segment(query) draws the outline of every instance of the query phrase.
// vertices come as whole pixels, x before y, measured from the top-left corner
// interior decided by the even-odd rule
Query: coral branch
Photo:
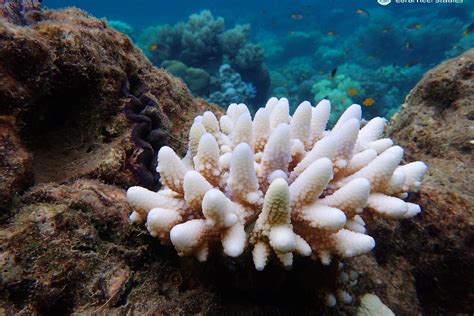
[[[181,160],[170,147],[162,147],[158,155],[158,169],[163,187],[158,193],[137,187],[129,188],[128,199],[136,211],[130,217],[137,222],[147,219],[147,227],[151,234],[165,243],[171,242],[180,255],[191,255],[204,262],[220,243],[224,254],[233,257],[241,255],[248,243],[252,251],[255,268],[261,271],[273,257],[288,269],[292,266],[294,254],[321,259],[323,264],[329,264],[333,257],[350,257],[369,252],[375,245],[374,239],[367,235],[363,218],[365,209],[373,215],[393,219],[409,218],[421,212],[420,206],[403,201],[409,191],[418,191],[427,168],[423,162],[413,162],[400,167],[404,149],[393,145],[392,140],[383,137],[384,119],[374,118],[361,128],[361,107],[355,104],[349,107],[341,116],[332,131],[325,131],[331,108],[329,101],[323,100],[315,108],[308,102],[301,103],[294,115],[290,117],[288,99],[271,98],[264,108],[258,110],[253,121],[245,104],[231,104],[219,121],[211,111],[196,118],[191,129],[187,156]]]

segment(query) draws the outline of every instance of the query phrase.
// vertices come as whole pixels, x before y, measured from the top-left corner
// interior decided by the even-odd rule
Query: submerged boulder
[[[472,267],[474,263],[474,254],[472,250],[474,243],[474,187],[472,183],[474,176],[474,129],[474,48],[462,55],[446,61],[425,74],[423,78],[409,94],[400,112],[392,122],[388,132],[395,141],[403,145],[408,159],[421,159],[427,163],[429,170],[425,178],[423,189],[413,197],[414,202],[423,206],[423,212],[418,218],[401,226],[400,232],[403,236],[399,243],[394,245],[387,239],[387,243],[381,243],[375,254],[381,264],[391,261],[396,257],[404,256],[411,266],[419,302],[422,309],[426,314],[468,313],[474,311],[474,302],[472,297],[474,273]],[[389,237],[388,232],[382,225],[377,228],[379,235]]]
[[[106,22],[91,17],[76,8],[59,11],[43,11],[42,20],[28,27],[20,27],[0,19],[0,133],[9,135],[1,139],[12,144],[2,151],[6,178],[0,182],[1,191],[13,195],[25,186],[15,178],[33,175],[36,182],[62,181],[83,176],[99,178],[107,182],[127,186],[133,183],[140,183],[145,176],[139,165],[149,164],[147,172],[154,173],[150,162],[156,148],[156,129],[167,135],[161,142],[170,144],[183,151],[189,125],[192,118],[204,109],[215,109],[201,101],[193,99],[183,82],[154,67],[142,53],[130,42],[129,38],[107,26]],[[22,147],[26,153],[12,158],[11,146]],[[8,205],[8,199],[2,198],[2,204]],[[136,113],[127,115],[127,109]]]

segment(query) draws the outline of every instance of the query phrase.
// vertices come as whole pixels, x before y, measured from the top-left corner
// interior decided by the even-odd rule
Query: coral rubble
[[[190,131],[187,156],[181,160],[171,148],[163,147],[158,154],[158,167],[164,188],[156,193],[140,187],[132,187],[127,191],[128,200],[136,210],[130,217],[134,222],[145,222],[149,232],[166,244],[171,242],[180,255],[192,255],[204,262],[216,243],[222,243],[223,252],[230,257],[240,256],[248,243],[252,250],[254,264],[257,270],[262,270],[273,254],[286,267],[292,267],[294,254],[318,258],[327,265],[333,257],[351,257],[369,252],[376,243],[366,232],[362,211],[366,208],[369,214],[390,219],[409,218],[421,212],[419,205],[403,201],[408,192],[417,192],[427,168],[423,162],[414,162],[399,166],[403,156],[403,148],[394,145],[390,138],[382,138],[385,122],[383,118],[374,118],[361,128],[361,107],[355,103],[343,113],[331,131],[326,131],[331,105],[326,99],[313,108],[307,101],[300,104],[294,114],[290,117],[288,100],[272,98],[256,114],[253,121],[245,104],[231,104],[219,121],[213,113],[208,111],[197,117]]]

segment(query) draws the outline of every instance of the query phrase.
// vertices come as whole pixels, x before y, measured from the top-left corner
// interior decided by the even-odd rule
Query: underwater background
[[[473,1],[395,0],[383,7],[389,0],[351,1],[237,1],[88,1],[0,0],[0,315],[61,315],[78,314],[143,315],[474,315],[474,186],[474,128],[474,15]],[[142,195],[133,200],[132,192],[160,195],[172,185],[169,179],[202,172],[217,178],[216,163],[228,166],[243,150],[225,148],[250,135],[267,136],[258,126],[272,110],[273,122],[289,119],[288,104],[289,96],[292,113],[289,134],[286,126],[267,151],[273,161],[275,145],[291,146],[290,176],[302,162],[323,153],[323,144],[350,158],[349,164],[338,159],[332,167],[334,177],[318,198],[334,197],[332,184],[369,170],[363,177],[384,180],[370,187],[354,178],[368,202],[357,222],[337,217],[339,225],[362,232],[367,243],[356,242],[328,264],[327,257],[295,257],[288,271],[274,250],[263,272],[253,260],[253,239],[238,259],[230,256],[215,230],[207,239],[185,238],[200,245],[212,243],[206,264],[190,256],[179,256],[178,246],[153,233],[151,223],[136,225],[130,223],[144,207],[132,203],[149,202]],[[210,130],[225,142],[220,157],[202,169],[201,148],[209,148]],[[184,201],[177,191],[177,200],[158,199],[165,215],[176,211],[175,205],[188,205],[183,181]],[[380,212],[394,203],[377,203],[387,198],[398,203],[389,211],[411,216],[392,220]],[[315,243],[314,254],[325,247],[334,250],[334,244],[318,241],[320,233],[305,232]],[[304,124],[311,129],[311,143],[307,146],[299,139]],[[178,162],[178,168],[158,166],[160,155]],[[182,224],[207,218],[202,206]],[[246,171],[261,167],[266,158],[256,151],[257,164],[247,163]],[[220,172],[223,193],[235,182]],[[261,211],[245,227],[252,236]],[[307,229],[297,218],[291,221],[295,232]],[[342,201],[361,200],[361,194],[349,194]],[[322,160],[326,176],[330,170],[327,157]],[[357,249],[369,252],[348,259]],[[193,152],[194,169],[186,171]],[[246,194],[246,202],[255,201],[255,194]],[[324,137],[311,149],[313,137]],[[334,117],[326,127],[330,106]]]
[[[317,102],[324,98],[330,99],[335,109],[332,120],[353,102],[363,105],[365,119],[377,116],[390,117],[398,110],[408,92],[427,70],[447,58],[454,57],[474,46],[474,1],[442,1],[427,3],[402,3],[395,1],[385,6],[379,5],[376,0],[368,0],[353,2],[337,0],[325,1],[88,1],[45,0],[45,6],[51,8],[76,6],[98,17],[105,17],[110,25],[130,36],[155,65],[163,67],[186,82],[192,93],[224,107],[233,102],[244,102],[255,109],[263,105],[269,96],[288,97],[293,109],[303,100]],[[231,67],[219,68],[225,64]]]

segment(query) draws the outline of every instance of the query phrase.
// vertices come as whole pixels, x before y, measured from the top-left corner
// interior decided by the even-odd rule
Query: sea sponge
[[[162,188],[158,193],[139,187],[131,187],[127,193],[128,200],[135,210],[130,217],[133,222],[145,222],[150,234],[159,238],[164,244],[172,244],[180,255],[192,255],[204,262],[211,251],[215,252],[220,244],[224,254],[233,258],[241,255],[246,247],[251,248],[256,269],[262,270],[273,255],[284,267],[291,267],[294,254],[319,258],[323,264],[329,264],[333,257],[350,257],[369,252],[375,245],[375,240],[366,233],[363,217],[373,215],[391,219],[409,218],[421,212],[420,206],[403,201],[409,191],[418,191],[427,166],[422,162],[413,162],[399,167],[404,151],[387,138],[382,138],[385,120],[377,116],[361,128],[361,107],[355,103],[343,113],[331,131],[326,131],[331,106],[329,101],[323,100],[314,108],[306,101],[300,104],[294,114],[290,117],[288,99],[271,98],[264,108],[259,109],[252,120],[249,110],[244,104],[231,104],[219,121],[211,111],[198,116],[190,129],[188,154],[181,160],[169,146],[159,150],[157,171],[161,174]]]

